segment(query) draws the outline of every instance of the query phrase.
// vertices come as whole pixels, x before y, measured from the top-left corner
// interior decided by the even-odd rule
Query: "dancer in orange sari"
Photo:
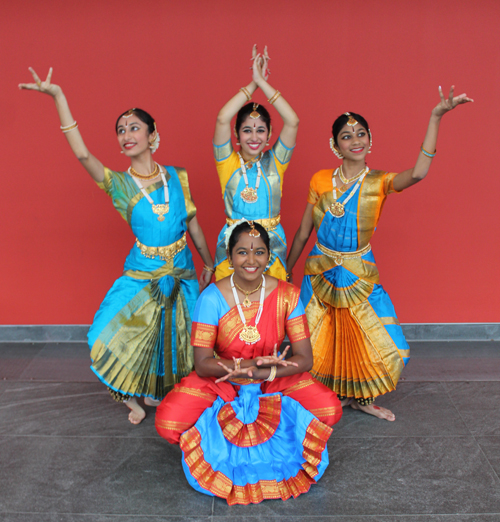
[[[225,498],[229,504],[257,503],[265,499],[295,497],[307,491],[321,476],[328,465],[327,440],[331,433],[331,427],[340,420],[342,409],[336,394],[312,378],[308,371],[312,366],[312,355],[307,324],[298,289],[288,283],[263,274],[269,259],[269,237],[263,226],[243,221],[228,230],[228,256],[234,268],[234,275],[209,286],[200,296],[193,319],[192,342],[194,346],[196,371],[183,379],[157,408],[156,427],[160,435],[172,443],[179,443],[183,453],[183,466],[189,483],[200,492]],[[279,356],[277,350],[286,335],[290,338],[292,356],[285,360],[288,348]]]
[[[374,404],[375,398],[394,390],[403,369],[409,359],[409,349],[390,298],[381,285],[377,268],[370,244],[387,196],[411,187],[426,176],[435,155],[439,126],[442,116],[459,105],[473,101],[464,94],[454,97],[452,87],[447,100],[439,87],[441,101],[432,111],[427,131],[414,167],[398,174],[368,168],[364,162],[372,144],[371,133],[367,122],[360,114],[345,113],[336,119],[332,127],[331,149],[342,162],[338,168],[321,170],[312,177],[307,206],[287,260],[288,270],[292,271],[313,229],[316,229],[317,241],[307,259],[301,291],[301,300],[305,308],[311,333],[314,358],[313,375],[339,395],[344,405],[349,403],[353,408],[389,421],[395,421],[395,415],[389,410]]]

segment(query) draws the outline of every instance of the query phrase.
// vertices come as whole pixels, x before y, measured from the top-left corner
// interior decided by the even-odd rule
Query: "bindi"
[[[252,241],[250,251],[253,251],[253,243]]]

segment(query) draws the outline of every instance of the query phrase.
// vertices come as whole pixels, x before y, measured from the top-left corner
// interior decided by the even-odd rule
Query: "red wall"
[[[390,292],[402,322],[499,322],[498,275],[500,252],[498,145],[499,141],[499,43],[500,3],[496,0],[388,1],[340,2],[331,0],[283,1],[255,0],[247,5],[230,0],[168,1],[93,0],[84,2],[18,0],[2,6],[0,34],[2,53],[0,83],[2,120],[1,257],[2,298],[0,305],[0,324],[89,324],[107,289],[119,274],[134,236],[73,156],[63,137],[52,99],[37,93],[17,90],[17,83],[31,80],[27,68],[32,65],[41,76],[53,65],[53,81],[63,87],[89,149],[112,169],[125,169],[128,163],[119,153],[113,126],[117,115],[134,105],[146,109],[156,117],[162,141],[155,160],[187,168],[200,219],[213,254],[216,237],[223,222],[223,205],[212,158],[211,141],[216,114],[224,102],[250,80],[250,53],[252,44],[268,44],[272,58],[270,82],[290,101],[301,119],[298,144],[285,179],[282,216],[290,244],[304,210],[310,176],[319,169],[338,165],[328,146],[331,125],[336,115],[348,110],[361,113],[369,120],[374,139],[370,167],[399,171],[414,165],[431,110],[438,100],[438,84],[447,90],[451,83],[477,101],[444,117],[437,154],[427,180],[406,192],[390,197],[372,244],[385,288]],[[301,272],[305,253],[295,273]]]

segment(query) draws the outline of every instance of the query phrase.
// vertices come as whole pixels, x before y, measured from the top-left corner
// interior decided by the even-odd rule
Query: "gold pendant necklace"
[[[249,295],[250,295],[256,292],[260,289],[262,285],[262,280],[259,285],[254,290],[248,291],[242,289],[235,281],[234,284],[238,290],[245,294],[245,298],[242,304],[243,306],[247,308],[251,306],[251,302],[249,299]]]
[[[233,295],[243,327],[239,335],[240,340],[248,344],[253,344],[260,340],[261,336],[257,328],[260,318],[262,314],[265,294],[265,278],[262,274],[260,301],[255,322],[255,326],[247,325],[241,306],[234,282],[234,274],[232,274],[230,280],[231,287]]]
[[[337,201],[337,196],[336,192],[337,190],[335,178],[336,174],[339,173],[339,167],[333,172],[332,179],[333,190],[332,191],[333,202],[328,211],[336,218],[342,218],[345,214],[345,207],[347,204],[357,191],[366,175],[369,171],[369,167],[365,167],[355,186],[352,189],[350,193],[344,201],[343,203]]]
[[[156,162],[155,172],[158,171],[161,176],[164,187],[164,191],[165,203],[161,204],[155,204],[152,198],[146,191],[140,182],[136,177],[136,171],[129,166],[128,172],[132,177],[137,186],[151,205],[154,214],[158,215],[157,219],[161,222],[165,220],[165,216],[169,211],[169,194],[168,185],[164,174],[159,165]],[[156,173],[155,177],[158,175]]]
[[[238,151],[238,155],[240,162],[241,168],[241,172],[245,182],[245,188],[240,192],[240,196],[242,200],[248,203],[255,203],[258,199],[257,193],[260,183],[260,179],[262,174],[261,171],[260,157],[256,162],[258,171],[255,188],[249,187],[248,177],[247,176],[245,163],[240,153]]]

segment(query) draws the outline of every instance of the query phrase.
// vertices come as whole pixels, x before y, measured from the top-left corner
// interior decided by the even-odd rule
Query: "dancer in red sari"
[[[192,341],[195,353],[195,372],[184,378],[157,408],[156,425],[158,433],[172,443],[179,443],[183,452],[183,466],[189,483],[200,492],[225,498],[230,505],[256,503],[268,498],[288,498],[306,492],[321,476],[328,465],[327,440],[332,432],[331,427],[340,420],[342,409],[336,394],[312,378],[308,371],[312,366],[312,355],[307,324],[297,287],[263,274],[269,259],[268,234],[260,225],[244,221],[228,229],[228,256],[234,268],[234,275],[223,279],[207,288],[200,297],[193,318]],[[289,347],[279,356],[276,351],[286,336],[290,339],[292,356],[284,359]]]

